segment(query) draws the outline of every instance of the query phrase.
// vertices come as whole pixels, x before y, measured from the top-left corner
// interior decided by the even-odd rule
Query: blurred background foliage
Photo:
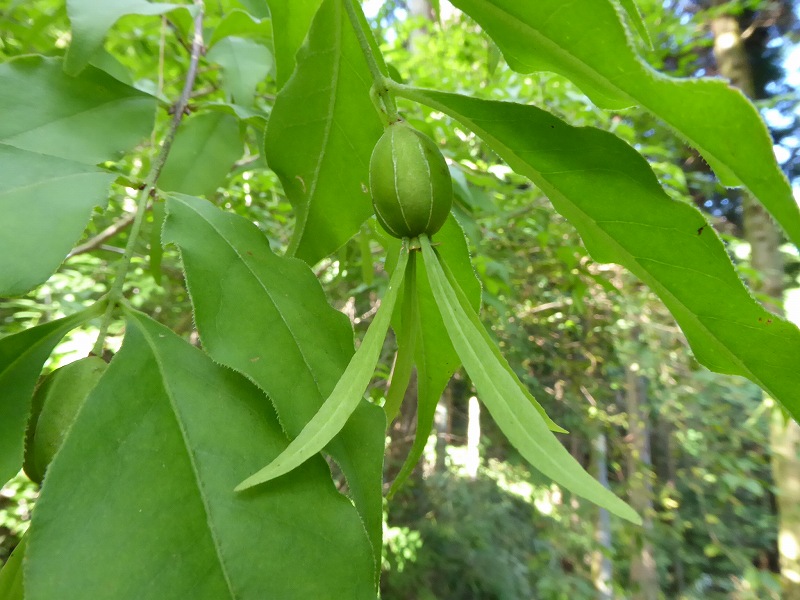
[[[456,195],[455,213],[467,235],[483,291],[483,321],[516,371],[557,422],[572,432],[563,438],[573,455],[646,514],[646,526],[638,531],[613,519],[529,471],[486,414],[469,413],[470,382],[458,373],[443,397],[425,457],[407,484],[388,502],[382,592],[385,599],[499,600],[605,598],[779,598],[775,490],[770,467],[769,411],[758,389],[745,381],[711,374],[696,363],[679,329],[656,297],[619,267],[594,263],[574,230],[527,180],[511,172],[480,140],[444,114],[403,102],[405,117],[440,143],[453,173]],[[598,110],[569,81],[551,74],[519,75],[508,70],[494,44],[471,21],[443,0],[370,0],[364,3],[394,77],[415,85],[541,106],[574,124],[603,128],[621,137],[645,155],[672,198],[702,207],[722,234],[743,277],[756,280],[742,236],[741,194],[720,187],[701,158],[652,117],[634,110],[614,113]],[[5,335],[73,312],[104,292],[114,263],[125,243],[137,175],[146,171],[187,65],[186,24],[179,11],[165,18],[125,17],[112,28],[96,65],[163,99],[151,139],[110,167],[127,175],[113,188],[108,210],[96,214],[78,249],[46,284],[22,298],[0,298],[0,334]],[[798,152],[800,64],[796,3],[758,0],[707,3],[689,0],[638,0],[653,43],[636,42],[653,67],[680,76],[716,74],[709,23],[716,13],[734,14],[747,34],[747,49],[757,81],[757,102],[775,138],[777,158],[793,181],[800,175]],[[256,87],[254,104],[241,119],[245,151],[210,200],[259,224],[277,252],[286,248],[293,224],[292,209],[261,155],[262,132],[277,91],[273,67]],[[385,283],[383,238],[373,221],[350,243],[315,267],[332,303],[351,317],[357,336],[363,334]],[[155,208],[137,252],[127,291],[135,305],[192,340],[192,316],[174,248],[158,251],[159,208]],[[0,61],[27,54],[63,55],[71,37],[64,3],[56,0],[4,0],[0,2]],[[0,490],[0,564],[26,529],[38,488],[21,475]],[[203,62],[190,110],[236,111],[222,65],[210,53]],[[408,401],[390,433],[386,470],[387,491],[416,435],[413,403]],[[248,9],[260,18],[268,15],[259,1],[207,0],[209,34],[236,10]],[[73,333],[52,357],[50,369],[85,354],[96,336],[91,327]],[[383,396],[395,346],[390,337],[371,394]],[[269,49],[272,29],[267,17],[239,34]],[[785,288],[797,289],[800,259],[786,245]],[[470,421],[480,426],[477,460],[466,449]]]

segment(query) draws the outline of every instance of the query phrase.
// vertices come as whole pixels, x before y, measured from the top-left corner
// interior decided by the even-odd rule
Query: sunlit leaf
[[[66,55],[64,68],[67,73],[74,75],[84,69],[95,52],[101,47],[107,31],[120,17],[133,14],[150,16],[164,14],[180,8],[194,12],[198,8],[186,4],[152,3],[146,0],[104,0],[100,2],[93,0],[67,0],[67,11],[72,27],[72,41]]]
[[[288,3],[284,0],[267,0],[273,25],[274,47],[278,88],[283,87],[295,69],[295,58],[298,51],[305,39],[315,15],[324,0],[294,0]]]
[[[237,9],[227,13],[208,40],[207,47],[211,50],[216,43],[230,36],[266,38],[271,37],[272,33],[271,21],[268,19],[260,19],[254,14],[249,13],[242,10]],[[264,0],[263,5],[267,6]]]
[[[308,266],[299,260],[279,256],[273,253],[265,236],[245,218],[224,212],[206,201],[176,194],[168,200],[169,215],[164,232],[164,241],[179,246],[195,313],[195,320],[204,346],[213,359],[246,375],[268,394],[287,433],[295,438],[318,411],[339,380],[353,354],[353,332],[347,317],[330,306],[319,283]],[[341,432],[325,448],[339,465],[348,481],[348,486],[379,557],[382,519],[382,476],[385,422],[382,409],[362,400]]]
[[[612,109],[640,105],[664,121],[701,153],[725,186],[746,186],[770,212],[796,244],[800,245],[800,210],[787,180],[774,158],[771,138],[757,111],[741,92],[721,80],[707,79],[675,79],[656,72],[639,57],[629,42],[618,12],[613,3],[606,0],[567,2],[563,0],[538,0],[534,2],[520,2],[516,0],[454,0],[454,4],[475,19],[499,45],[510,67],[518,72],[552,71],[570,78],[600,107]]]
[[[101,313],[104,305],[100,303],[85,311],[0,339],[0,485],[17,474],[22,467],[25,435],[33,391],[45,362],[55,347],[66,334]]]
[[[342,428],[361,400],[375,370],[390,322],[392,313],[403,279],[408,258],[408,250],[404,248],[380,306],[362,342],[336,386],[318,412],[280,456],[241,483],[236,489],[244,490],[276,478],[293,470],[322,449]]]
[[[159,187],[164,190],[211,197],[226,178],[233,163],[242,156],[244,147],[239,130],[239,123],[236,118],[226,113],[214,111],[199,114],[185,121],[178,130],[174,143],[158,182]]]
[[[84,406],[48,472],[33,516],[25,566],[26,600],[106,598],[140,600],[172,598],[259,600],[265,599],[351,598],[374,600],[373,563],[369,543],[353,505],[334,488],[327,465],[318,457],[273,485],[241,494],[233,493],[234,485],[269,457],[278,455],[287,443],[265,395],[242,376],[215,363],[195,347],[142,314],[129,312],[125,342]]]
[[[509,367],[497,355],[482,333],[483,327],[478,318],[472,311],[465,311],[448,281],[427,237],[422,237],[420,241],[430,284],[448,334],[477,390],[480,399],[486,406],[497,424],[513,445],[530,464],[557,483],[617,515],[634,523],[641,523],[641,518],[626,504],[588,474],[549,429],[548,424],[511,375]]]
[[[734,269],[718,236],[697,208],[668,198],[645,159],[617,137],[597,129],[572,127],[542,109],[510,103],[479,100],[452,94],[406,89],[405,94],[453,116],[485,140],[515,171],[530,178],[549,197],[555,208],[574,224],[595,261],[620,263],[646,283],[660,297],[681,326],[698,360],[714,372],[746,376],[780,401],[795,418],[800,420],[800,398],[797,393],[797,358],[800,354],[800,332],[796,326],[764,310],[745,288]]]
[[[278,95],[272,112],[265,143],[268,165],[278,174],[296,213],[295,228],[289,252],[312,264],[339,248],[358,231],[361,225],[372,213],[368,187],[368,166],[373,147],[382,133],[382,126],[369,96],[371,81],[366,63],[348,18],[340,0],[325,0],[313,22],[307,42],[298,53],[297,70]]]

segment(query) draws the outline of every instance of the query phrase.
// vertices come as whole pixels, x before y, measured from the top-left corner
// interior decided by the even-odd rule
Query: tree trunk
[[[601,508],[598,512],[598,518],[596,536],[600,549],[593,554],[592,561],[592,577],[599,600],[611,600],[613,596],[612,581],[613,577],[612,564],[610,559],[612,534],[611,535],[610,517],[608,511]],[[599,433],[593,442],[594,462],[597,468],[597,478],[603,486],[608,487],[608,470],[607,441],[605,433]]]
[[[800,453],[800,426],[793,420],[785,420],[779,408],[773,408],[770,426],[771,462],[776,489],[779,529],[778,537],[781,579],[784,600],[800,600]],[[779,249],[780,233],[764,208],[746,193],[744,199],[744,236],[751,246],[751,263],[761,279],[753,284],[757,290],[772,299],[767,307],[777,314],[781,313],[783,289],[783,264]],[[720,73],[751,98],[754,93],[752,70],[745,50],[738,21],[731,15],[716,17],[711,24],[715,39],[714,52]],[[765,397],[765,402],[774,407],[772,399]]]
[[[628,438],[629,442],[628,469],[629,503],[642,517],[643,521],[639,550],[633,556],[630,570],[631,596],[632,600],[659,600],[659,583],[653,546],[649,539],[652,529],[653,492],[651,479],[652,469],[649,438],[649,426],[642,406],[646,403],[647,389],[647,380],[638,374],[637,365],[631,365],[626,371],[626,409],[628,416]]]

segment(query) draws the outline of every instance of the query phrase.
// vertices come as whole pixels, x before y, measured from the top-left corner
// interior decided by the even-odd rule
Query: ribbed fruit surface
[[[402,121],[388,127],[374,148],[370,162],[370,185],[374,208],[379,223],[391,235],[398,238],[412,238],[424,233],[431,235],[440,229],[446,220],[452,204],[452,181],[444,158],[433,140]]]
[[[56,370],[48,375],[35,391],[32,403],[32,410],[26,437],[24,465],[25,472],[32,481],[41,483],[46,469],[60,447],[71,425],[87,397],[106,369],[107,363],[99,357],[92,356],[75,361]]]

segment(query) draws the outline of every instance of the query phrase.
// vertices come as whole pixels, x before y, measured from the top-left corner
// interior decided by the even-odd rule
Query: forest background
[[[445,115],[407,105],[409,119],[444,145],[456,188],[455,214],[467,234],[483,293],[482,319],[518,374],[570,435],[563,437],[571,453],[645,517],[644,528],[632,529],[531,472],[477,403],[468,377],[458,373],[443,395],[423,462],[390,502],[384,530],[383,597],[396,599],[737,598],[800,598],[800,593],[784,580],[793,560],[779,551],[780,533],[800,529],[800,511],[781,510],[780,498],[800,486],[797,433],[756,386],[744,380],[712,374],[695,361],[682,334],[660,301],[622,268],[592,262],[575,231],[528,180],[511,172],[480,140]],[[670,196],[705,210],[721,234],[740,273],[772,308],[800,320],[800,259],[795,248],[775,235],[767,260],[746,235],[747,199],[719,185],[703,160],[651,116],[638,110],[601,111],[567,80],[552,74],[519,75],[507,68],[497,48],[471,20],[442,0],[370,1],[364,7],[396,76],[415,85],[543,106],[571,123],[607,129],[636,147],[649,161]],[[800,3],[768,0],[712,2],[638,0],[653,47],[640,50],[653,67],[677,76],[725,76],[755,100],[774,137],[776,157],[797,190],[800,183],[800,24]],[[84,239],[47,283],[22,298],[0,299],[0,337],[67,314],[103,291],[111,259],[122,251],[131,222],[131,194],[118,185],[107,213],[97,213]],[[276,252],[287,248],[294,216],[279,181],[256,152],[242,156],[240,149],[219,147],[193,175],[214,183],[213,201],[261,225]],[[125,75],[140,88],[168,96],[179,87],[185,66],[181,61],[181,40],[171,14],[164,17],[124,17],[108,32],[102,68]],[[363,333],[386,286],[380,239],[369,229],[314,268],[330,300]],[[70,29],[64,4],[52,0],[0,1],[0,62],[25,54],[63,55]],[[174,248],[167,247],[155,266],[150,246],[144,243],[135,256],[130,301],[191,340],[194,324]],[[252,93],[253,120],[269,114],[277,87],[271,52],[269,22],[267,18],[248,33],[252,61],[236,84]],[[21,474],[0,490],[0,565],[26,530],[39,487]],[[230,88],[224,45],[201,66],[193,102],[223,101]],[[394,479],[415,437],[415,415],[407,403],[390,433],[385,480]],[[86,355],[97,333],[87,329],[59,345],[49,369]],[[384,396],[397,342],[390,336],[370,395]],[[207,0],[209,24],[236,8],[232,0]],[[733,30],[746,60],[732,63],[721,38]],[[142,171],[144,153],[127,158]]]

